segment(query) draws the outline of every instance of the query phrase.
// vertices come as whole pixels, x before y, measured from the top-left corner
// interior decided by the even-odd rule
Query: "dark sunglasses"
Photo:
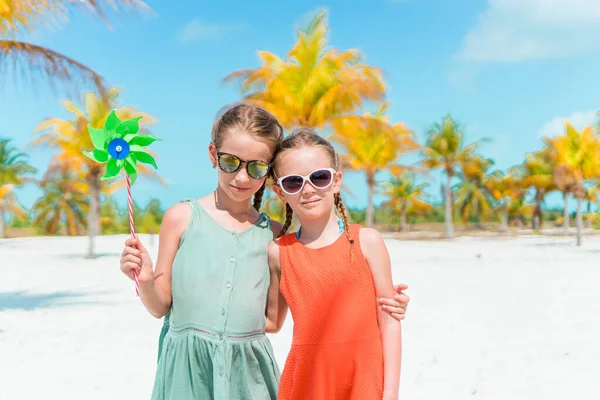
[[[325,168],[323,169],[319,169],[312,172],[306,176],[295,174],[288,175],[281,177],[277,180],[277,183],[286,194],[293,195],[299,193],[305,185],[306,181],[310,182],[312,186],[318,189],[324,189],[328,187],[332,184],[334,175],[336,171],[332,168]]]
[[[267,175],[270,169],[270,164],[262,161],[256,160],[249,161],[243,160],[236,156],[231,154],[221,152],[217,152],[218,164],[221,170],[227,173],[234,173],[240,169],[242,163],[246,163],[246,169],[249,176],[255,179],[262,179]]]

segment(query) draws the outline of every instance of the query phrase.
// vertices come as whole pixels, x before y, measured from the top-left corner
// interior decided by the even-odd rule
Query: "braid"
[[[334,196],[334,203],[337,210],[342,219],[344,226],[344,230],[347,237],[351,245],[353,245],[354,241],[350,233],[349,228],[348,214],[346,209],[342,201],[341,194],[337,192]]]
[[[264,192],[265,191],[266,181],[265,181],[259,190],[254,194],[253,207],[258,211],[260,211],[260,209]]]
[[[287,231],[292,223],[293,211],[289,204],[287,202],[286,205],[286,218],[283,226],[279,234],[279,237],[283,236]]]

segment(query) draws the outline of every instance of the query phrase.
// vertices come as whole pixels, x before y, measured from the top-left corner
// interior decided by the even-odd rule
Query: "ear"
[[[214,144],[211,142],[208,147],[208,152],[209,158],[213,167],[216,167],[218,161],[217,160],[217,155],[216,157],[217,150]]]
[[[343,172],[339,171],[335,174],[332,186],[332,189],[334,193],[339,193],[341,189],[342,185]]]
[[[285,199],[285,194],[277,184],[273,184],[272,188],[275,193],[283,203],[287,203],[287,201]]]

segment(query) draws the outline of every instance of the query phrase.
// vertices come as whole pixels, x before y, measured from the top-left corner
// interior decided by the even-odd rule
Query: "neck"
[[[338,217],[332,208],[331,213],[318,219],[313,219],[306,221],[300,219],[301,229],[301,238],[306,241],[313,241],[319,238],[325,234],[339,235]]]
[[[249,214],[253,209],[251,205],[249,199],[242,202],[234,201],[224,193],[224,192],[219,185],[214,193],[215,199],[215,207],[219,210],[223,210],[228,212],[233,215],[239,216],[240,215]]]

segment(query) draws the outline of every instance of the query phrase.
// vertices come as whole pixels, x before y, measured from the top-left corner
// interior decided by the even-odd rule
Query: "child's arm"
[[[383,399],[398,399],[402,351],[401,334],[401,323],[379,307],[377,307],[378,321],[382,337],[384,362],[384,394]],[[376,230],[368,228],[361,228],[359,235],[361,249],[368,263],[372,273],[377,297],[393,298],[395,292],[392,281],[391,264],[389,254],[382,237]]]
[[[280,292],[279,287],[281,275],[279,252],[279,246],[276,240],[269,243],[268,252],[268,261],[270,273],[270,285],[268,291],[267,305],[266,310],[267,322],[265,328],[266,332],[273,333],[279,332],[286,318],[288,307],[286,300]]]
[[[132,277],[132,268],[137,270],[138,275],[140,299],[148,311],[156,318],[162,318],[169,310],[171,306],[171,281],[172,265],[179,246],[180,239],[191,217],[191,208],[188,204],[178,203],[167,210],[162,220],[159,236],[159,250],[155,270],[153,271],[151,259],[147,251],[138,239],[128,239],[126,243],[127,246],[121,260],[123,272]]]

